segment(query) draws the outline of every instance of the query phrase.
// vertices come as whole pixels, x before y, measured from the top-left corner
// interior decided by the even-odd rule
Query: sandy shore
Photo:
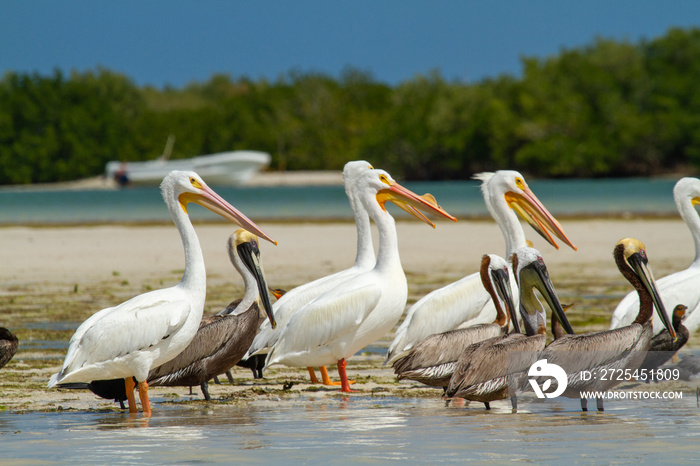
[[[25,410],[70,408],[101,409],[113,406],[87,393],[43,389],[49,375],[59,368],[66,350],[59,343],[54,350],[37,349],[36,342],[48,340],[67,341],[73,330],[47,324],[58,322],[80,323],[96,311],[147,290],[172,285],[179,280],[184,265],[182,247],[176,230],[171,226],[108,226],[32,228],[10,227],[1,228],[5,267],[0,268],[2,311],[0,325],[16,330],[22,342],[19,353],[0,373],[0,409]],[[621,237],[634,236],[644,241],[657,278],[686,267],[692,261],[694,246],[685,224],[680,219],[580,220],[562,220],[566,232],[579,249],[575,252],[562,245],[558,252],[530,230],[528,235],[543,255],[562,302],[573,302],[572,321],[586,322],[584,330],[606,328],[615,305],[631,288],[617,272],[610,253]],[[419,222],[403,221],[397,223],[402,261],[409,285],[409,304],[430,291],[476,271],[482,254],[489,252],[504,254],[504,243],[498,227],[491,221],[438,222],[435,230]],[[354,224],[349,223],[261,223],[261,227],[280,243],[276,246],[263,242],[261,249],[269,285],[286,289],[347,267],[353,263],[355,246]],[[226,223],[196,225],[207,265],[209,294],[205,313],[215,312],[241,293],[241,283],[227,257],[224,244],[234,228]],[[253,382],[247,369],[236,371],[237,384],[214,386],[211,395],[227,399],[264,396],[282,389],[283,382],[293,381],[294,387],[283,392],[300,394],[315,387],[308,386],[305,370],[279,368],[268,373],[269,378],[260,383]],[[390,370],[381,367],[382,355],[368,354],[349,360],[349,375],[358,379],[359,392],[411,390],[414,395],[422,391],[418,384],[396,383]],[[156,400],[189,400],[187,388],[155,389]],[[378,343],[387,346],[392,334]],[[332,395],[338,392],[321,389],[321,393]]]

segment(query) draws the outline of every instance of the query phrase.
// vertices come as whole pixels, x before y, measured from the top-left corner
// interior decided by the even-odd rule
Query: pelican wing
[[[491,303],[490,296],[482,285],[479,273],[474,273],[442,288],[433,291],[416,302],[407,312],[406,318],[396,331],[396,335],[389,349],[385,363],[392,363],[398,355],[412,348],[414,344],[431,335],[455,329],[466,321],[479,317],[486,306]],[[474,321],[470,324],[493,322],[496,314],[493,304],[489,306],[492,312],[486,313],[481,322]]]
[[[78,329],[69,344],[69,348],[60,375],[62,377],[75,370],[87,365],[109,361],[136,351],[154,346],[180,329],[186,320],[191,308],[190,302],[185,299],[173,299],[171,287],[170,293],[154,292],[138,296],[115,307],[102,310],[84,322]]]
[[[457,361],[466,348],[470,345],[503,334],[502,329],[496,324],[481,324],[472,327],[445,332],[429,336],[417,343],[413,348],[398,356],[392,365],[396,374],[400,374],[407,371],[440,365]]]
[[[616,361],[622,358],[631,351],[637,351],[643,357],[637,362],[642,363],[644,353],[648,349],[651,333],[651,325],[644,326],[637,324],[617,329],[573,335],[567,335],[550,343],[542,353],[541,358],[560,366],[569,374],[579,373],[585,370],[612,365]],[[646,343],[643,338],[647,338]]]
[[[150,371],[148,377],[149,384],[156,379],[178,371],[215,354],[233,338],[235,338],[241,325],[242,319],[240,315],[216,315],[203,318],[200,327],[189,345],[179,354],[174,358]]]
[[[289,291],[273,304],[273,311],[277,325],[275,329],[271,328],[269,318],[261,324],[259,332],[256,336],[248,352],[244,358],[267,351],[275,344],[287,324],[297,311],[325,292],[358,274],[360,270],[353,267],[299,286]]]
[[[507,337],[496,337],[469,346],[460,357],[445,394],[451,396],[467,390],[472,386],[528,370],[531,364],[536,361],[537,353],[544,345],[545,340],[544,336],[526,337],[521,334],[513,334]]]
[[[349,288],[340,285],[314,300],[296,313],[285,328],[268,356],[268,365],[274,364],[288,354],[297,354],[302,353],[326,346],[334,341],[350,335],[355,332],[361,323],[377,305],[381,297],[381,288],[375,283],[366,283]]]

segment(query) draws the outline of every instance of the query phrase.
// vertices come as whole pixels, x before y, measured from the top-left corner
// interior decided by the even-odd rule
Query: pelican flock
[[[417,301],[407,312],[404,320],[398,329],[386,357],[385,364],[392,364],[398,356],[429,335],[466,327],[476,324],[493,322],[496,314],[495,306],[483,286],[478,271],[439,289],[433,291]],[[481,173],[474,177],[482,181],[481,190],[488,210],[500,228],[506,243],[506,256],[509,260],[514,250],[527,246],[525,234],[516,215],[516,211],[538,233],[558,250],[558,246],[550,232],[574,250],[577,249],[565,233],[559,222],[554,218],[531,190],[519,172],[510,170],[503,170],[493,173]],[[517,302],[517,290],[513,289],[513,294]],[[511,284],[516,284],[511,272]]]
[[[617,243],[614,250],[615,263],[622,274],[636,290],[640,301],[636,319],[629,325],[611,330],[574,335],[572,331],[551,343],[541,355],[540,359],[546,359],[548,363],[558,365],[566,370],[568,381],[563,396],[581,398],[581,409],[587,411],[587,399],[580,396],[582,391],[606,391],[620,383],[621,379],[613,377],[598,377],[592,381],[584,379],[581,375],[585,370],[592,373],[602,370],[634,370],[640,367],[650,347],[652,336],[651,318],[654,308],[674,341],[676,336],[656,287],[648,260],[645,246],[639,240],[632,238],[624,238]],[[602,399],[597,399],[597,406],[600,411],[604,409]],[[562,311],[562,320],[569,323]]]
[[[197,203],[270,242],[276,243],[255,224],[216,193],[195,172],[173,171],[165,177],[161,185],[161,191],[173,221],[180,234],[185,254],[185,270],[181,281],[173,287],[147,292],[116,306],[100,310],[80,325],[71,339],[65,359],[60,371],[49,378],[48,388],[64,383],[87,383],[97,380],[124,379],[130,412],[135,413],[134,378],[138,381],[139,396],[144,414],[151,414],[147,380],[149,371],[174,358],[187,347],[198,329],[202,316],[206,292],[206,272],[201,248],[196,233],[187,213],[189,203]]]
[[[561,395],[581,399],[581,409],[587,410],[587,399],[579,397],[581,391],[604,391],[616,386],[616,381],[583,381],[580,373],[602,369],[652,369],[662,365],[691,338],[700,321],[700,217],[693,207],[700,204],[700,179],[683,177],[674,187],[674,201],[695,242],[695,258],[689,268],[654,281],[644,244],[631,237],[617,242],[612,254],[619,271],[636,290],[620,302],[612,315],[611,330],[576,334],[566,317],[541,253],[530,246],[518,216],[558,250],[557,240],[576,250],[557,219],[543,206],[518,171],[506,170],[477,174],[484,202],[503,234],[506,255],[483,254],[479,271],[425,295],[405,312],[409,285],[400,260],[396,222],[385,206],[388,201],[435,228],[427,213],[456,221],[429,194],[419,195],[397,183],[388,173],[363,160],[347,162],[343,170],[344,189],[355,217],[356,253],[353,266],[281,293],[269,289],[263,271],[258,238],[277,244],[254,223],[214,192],[197,173],[173,171],[163,179],[161,193],[182,241],[186,265],[181,281],[174,286],[141,294],[118,305],[98,311],[79,326],[70,340],[62,368],[49,379],[48,388],[87,388],[100,396],[128,403],[130,414],[137,411],[134,392],[137,387],[144,415],[151,415],[148,386],[200,386],[205,399],[210,400],[207,381],[229,371],[236,363],[247,364],[256,379],[263,376],[261,364],[308,368],[312,383],[318,383],[313,367],[319,367],[323,384],[340,386],[341,392],[352,392],[346,369],[347,359],[397,328],[383,364],[391,364],[397,379],[442,388],[444,399],[462,398],[483,403],[488,410],[492,401],[509,399],[516,410],[519,394],[541,378],[527,379],[538,359],[566,368],[568,388]],[[202,250],[187,210],[190,203],[197,203],[241,227],[226,242],[229,258],[245,284],[244,296],[216,315],[202,318],[206,293],[206,275]],[[0,368],[17,351],[17,338],[0,327]],[[336,363],[340,381],[332,382],[325,367]],[[550,315],[553,340],[547,344],[547,307]],[[372,239],[372,221],[376,226],[378,242],[376,253]],[[665,305],[675,306],[672,323],[666,314]],[[271,305],[268,292],[274,293],[278,301]],[[597,400],[598,410],[603,410],[602,398]]]
[[[445,392],[447,398],[457,397],[483,402],[486,408],[490,410],[490,402],[510,398],[513,409],[517,409],[517,399],[515,393],[524,380],[530,367],[539,359],[538,354],[545,348],[546,338],[546,312],[533,290],[537,289],[543,296],[553,315],[551,319],[558,319],[568,331],[568,322],[564,322],[564,311],[552,284],[544,261],[538,250],[528,247],[523,247],[514,251],[513,265],[520,292],[520,308],[526,333],[524,335],[518,332],[494,338],[473,344],[466,348],[460,357]]]

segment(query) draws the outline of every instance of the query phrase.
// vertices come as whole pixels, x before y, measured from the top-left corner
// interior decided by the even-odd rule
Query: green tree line
[[[172,159],[236,149],[262,150],[272,154],[271,170],[340,170],[347,160],[365,159],[401,178],[415,180],[466,179],[478,171],[511,168],[538,177],[646,176],[674,172],[696,173],[700,167],[700,29],[670,29],[663,37],[633,43],[599,38],[587,46],[561,50],[558,55],[542,59],[522,57],[522,77],[504,75],[472,83],[445,79],[438,70],[391,86],[376,80],[368,73],[349,68],[336,78],[322,74],[292,72],[274,81],[214,75],[206,83],[193,83],[181,88],[138,87],[126,76],[101,68],[83,73],[54,71],[52,75],[8,73],[0,79],[0,185],[72,180],[101,174],[108,160],[148,160],[160,154],[169,134],[177,136]]]

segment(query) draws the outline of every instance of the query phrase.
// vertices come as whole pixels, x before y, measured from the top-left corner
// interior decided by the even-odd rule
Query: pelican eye
[[[382,174],[382,175],[379,176],[380,181],[385,184],[390,185],[391,185],[390,181],[388,180],[387,176]]]
[[[525,188],[525,183],[523,179],[519,177],[516,177],[515,179],[515,183],[518,188],[523,189]]]
[[[201,189],[202,187],[199,181],[194,177],[190,177],[190,182],[192,186],[198,189]]]

